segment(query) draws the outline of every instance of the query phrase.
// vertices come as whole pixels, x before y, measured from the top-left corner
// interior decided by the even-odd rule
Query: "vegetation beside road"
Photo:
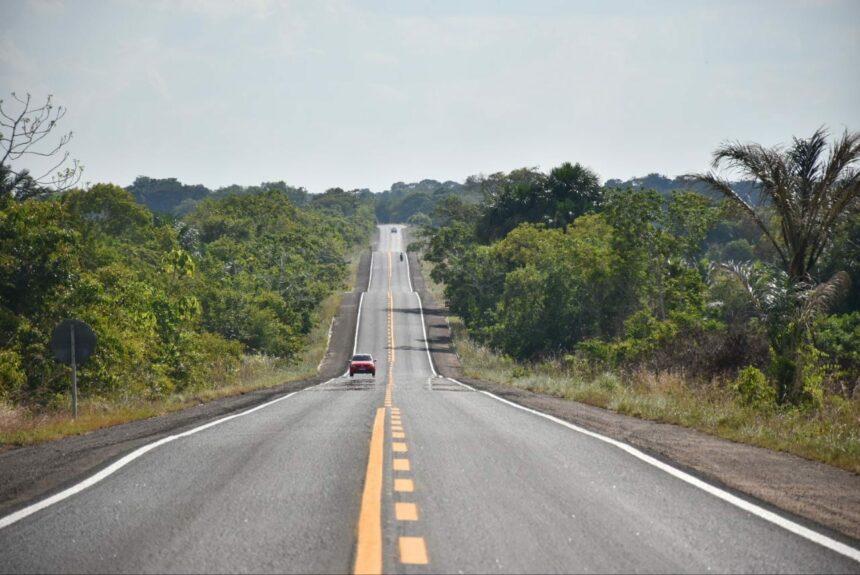
[[[812,460],[830,464],[860,474],[860,401],[847,399],[837,394],[826,394],[819,405],[785,406],[744,404],[732,387],[733,381],[717,378],[707,382],[698,381],[681,372],[653,370],[641,365],[627,369],[614,369],[581,361],[552,359],[530,362],[519,362],[476,341],[470,335],[461,318],[449,315],[452,343],[466,377],[511,386],[541,394],[579,402],[639,418],[691,428],[729,440],[794,454]],[[427,287],[442,301],[445,286],[431,280],[433,264],[423,259],[422,269]]]
[[[452,338],[466,375],[472,378],[499,383],[607,409],[630,416],[692,428],[726,439],[790,453],[860,473],[860,402],[829,393],[817,406],[788,407],[744,405],[738,402],[729,382],[716,380],[706,384],[696,383],[682,373],[660,372],[641,367],[631,370],[597,370],[587,365],[566,364],[560,361],[544,361],[522,365],[496,353],[470,339],[460,319],[451,318]]]
[[[317,367],[327,351],[330,324],[338,311],[344,292],[337,292],[328,296],[319,307],[319,321],[307,336],[305,348],[293,362],[262,354],[244,354],[237,372],[231,379],[218,385],[189,393],[175,393],[160,399],[131,398],[123,401],[107,401],[100,399],[83,398],[79,406],[79,417],[73,420],[67,408],[49,409],[38,406],[14,405],[4,402],[0,403],[0,445],[21,446],[47,441],[185,409],[201,403],[313,377],[317,372]],[[351,274],[354,278],[359,258],[357,252],[351,264]]]
[[[173,410],[200,401],[313,375],[323,353],[330,320],[348,283],[350,256],[366,245],[374,227],[372,196],[336,188],[310,198],[278,185],[197,198],[182,218],[150,211],[124,189],[108,184],[60,190],[40,185],[24,170],[17,173],[0,163],[0,442],[22,444]],[[65,318],[78,318],[90,324],[98,336],[95,354],[77,371],[81,417],[72,423],[67,416],[70,400],[70,368],[55,361],[47,345],[54,327]]]
[[[755,145],[727,144],[715,153],[715,166],[726,160],[751,178],[760,204],[751,205],[748,179],[744,196],[713,172],[688,180],[698,185],[708,185],[713,194],[679,190],[667,194],[641,188],[625,190],[600,186],[596,176],[581,165],[564,164],[545,174],[528,168],[482,180],[484,199],[478,205],[451,197],[437,203],[413,248],[422,250],[452,314],[455,341],[468,375],[606,407],[627,414],[690,426],[728,438],[788,451],[855,471],[860,470],[860,267],[860,177],[854,167],[860,158],[860,134],[846,134],[828,146],[825,131],[806,139],[795,139],[790,147],[768,150]]]

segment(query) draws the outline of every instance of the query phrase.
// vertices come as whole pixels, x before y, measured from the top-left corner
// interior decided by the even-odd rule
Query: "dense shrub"
[[[736,394],[739,402],[745,405],[752,406],[757,406],[770,405],[774,403],[776,398],[776,391],[772,384],[769,383],[764,373],[756,367],[749,366],[741,370],[733,384],[732,389]]]
[[[838,386],[838,391],[846,397],[852,397],[860,384],[860,312],[856,311],[851,313],[828,316],[819,320],[816,325],[814,338],[815,346],[822,354],[821,361],[827,364],[828,370]]]
[[[103,183],[86,190],[73,190],[55,199],[19,201],[0,199],[0,400],[47,406],[62,404],[69,388],[69,368],[54,361],[47,344],[54,328],[63,318],[79,318],[93,327],[98,341],[95,354],[79,369],[78,386],[84,398],[110,400],[161,398],[177,392],[190,392],[230,383],[238,375],[242,354],[247,351],[291,358],[301,349],[321,301],[345,282],[347,250],[356,237],[364,243],[373,224],[371,202],[351,194],[336,194],[314,207],[297,209],[283,190],[201,201],[180,225],[168,217],[156,217],[121,188]]]

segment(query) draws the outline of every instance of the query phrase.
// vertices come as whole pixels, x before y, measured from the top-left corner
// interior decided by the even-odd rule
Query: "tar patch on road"
[[[383,386],[382,380],[374,378],[363,378],[345,379],[337,379],[327,384],[309,388],[305,391],[312,392],[333,392],[356,391],[370,391]]]
[[[428,378],[427,382],[423,389],[435,392],[473,392],[474,390],[452,382],[445,378]]]

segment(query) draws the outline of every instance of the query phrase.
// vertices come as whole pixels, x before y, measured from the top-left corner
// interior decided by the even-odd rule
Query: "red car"
[[[376,360],[374,360],[370,354],[355,354],[352,358],[349,365],[349,376],[352,377],[357,373],[369,373],[370,375],[375,377],[376,369]]]

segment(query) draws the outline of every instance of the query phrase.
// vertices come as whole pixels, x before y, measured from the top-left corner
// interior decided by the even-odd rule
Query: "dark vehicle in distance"
[[[370,375],[375,377],[376,371],[376,360],[374,360],[370,354],[355,354],[350,361],[349,366],[349,376],[352,377],[357,373],[369,373]]]

